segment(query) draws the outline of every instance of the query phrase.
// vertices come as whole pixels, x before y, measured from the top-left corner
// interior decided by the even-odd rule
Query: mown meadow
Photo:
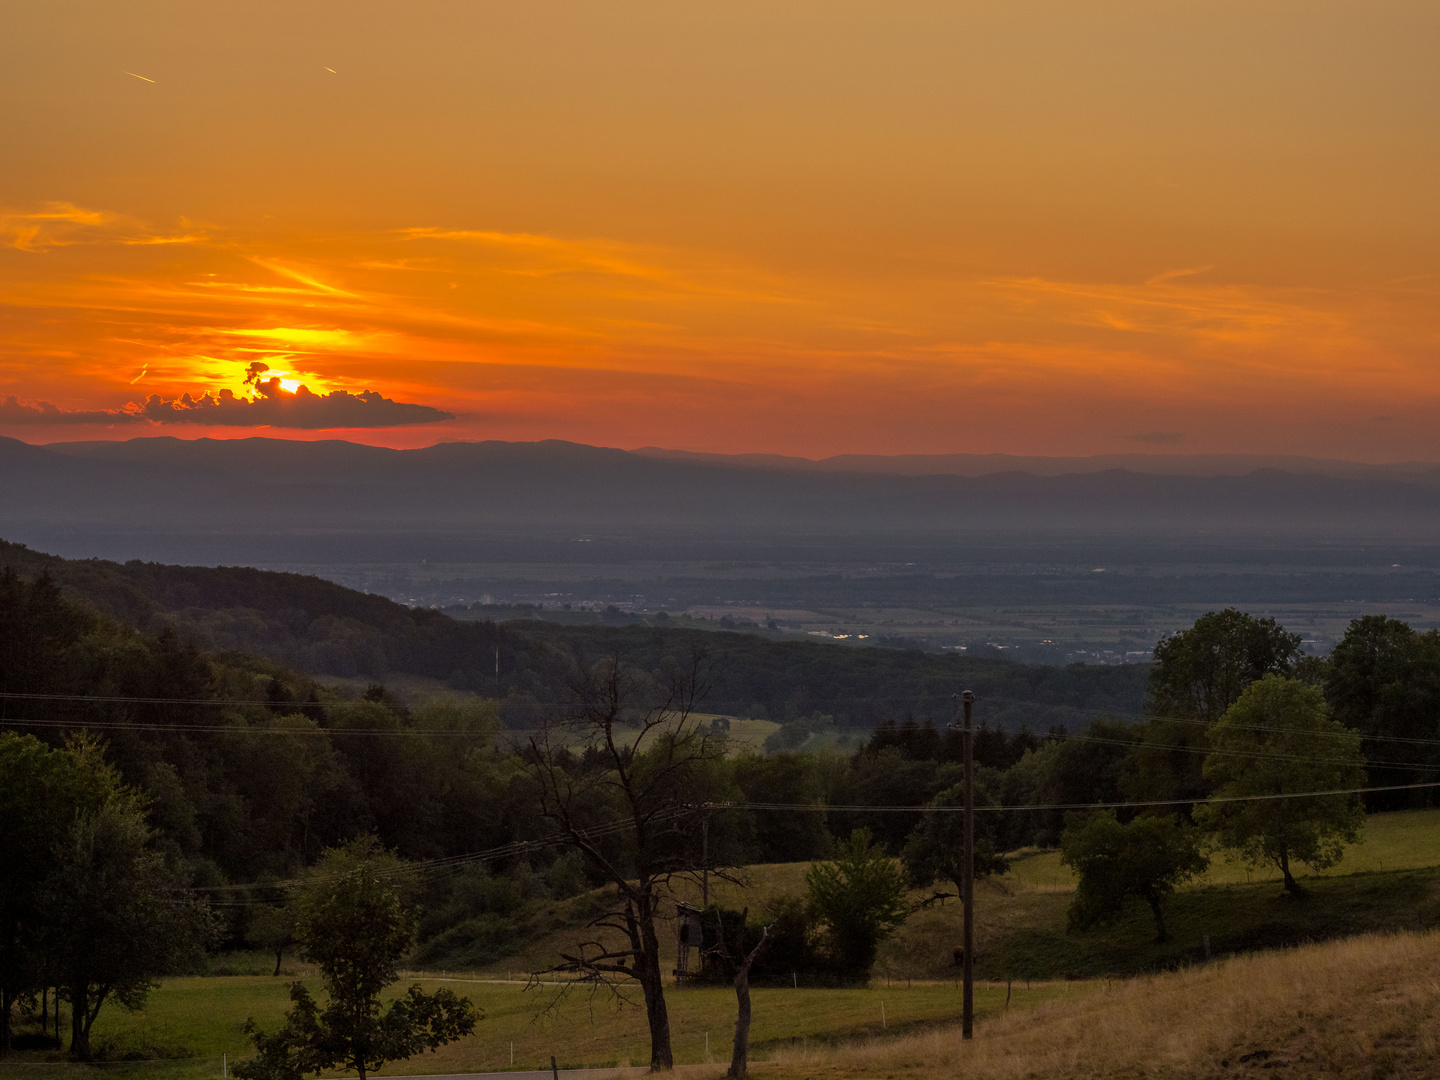
[[[552,1054],[562,1068],[643,1065],[649,1061],[644,1012],[583,991],[556,1000],[557,986],[480,980],[470,977],[430,974],[407,975],[399,987],[418,981],[430,992],[444,985],[470,998],[484,1015],[474,1036],[383,1070],[391,1075],[547,1068]],[[274,1027],[286,1007],[289,978],[262,975],[168,978],[139,1013],[114,1010],[97,1023],[96,1039],[119,1059],[103,1066],[66,1064],[56,1056],[28,1054],[6,1066],[3,1076],[21,1078],[92,1076],[194,1080],[220,1075],[227,1055],[230,1064],[250,1054],[242,1026],[248,1017]],[[960,995],[951,983],[880,982],[869,987],[845,989],[761,988],[754,991],[753,1054],[758,1061],[784,1051],[836,1045],[857,1039],[897,1037],[942,1023],[957,1015]],[[727,1063],[736,1001],[729,987],[698,987],[673,991],[668,998],[677,1064]],[[1083,994],[1089,988],[1079,984],[1047,983],[1012,989],[1008,1008],[1018,1010],[1058,997]],[[976,1004],[981,1018],[1001,1015],[1007,1010],[1005,985],[981,985]]]

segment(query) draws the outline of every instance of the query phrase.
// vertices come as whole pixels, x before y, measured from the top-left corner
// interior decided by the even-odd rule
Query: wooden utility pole
[[[968,689],[962,694],[963,706],[962,742],[965,796],[964,809],[964,847],[962,867],[963,943],[963,992],[962,1037],[967,1040],[973,1037],[973,888],[974,864],[974,780],[972,711],[974,696]]]

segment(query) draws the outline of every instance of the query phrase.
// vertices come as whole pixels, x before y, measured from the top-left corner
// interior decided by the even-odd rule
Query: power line
[[[1039,702],[1010,698],[991,698],[986,701],[991,704],[1009,704],[1085,713],[1097,718],[1131,718],[1143,721],[1161,721],[1205,728],[1212,728],[1216,722],[1190,717],[1182,717],[1163,714],[1140,713],[1100,709],[1071,705]],[[1306,729],[1300,729],[1259,725],[1244,725],[1230,724],[1230,729],[1340,737],[1356,729],[1347,728],[1341,732],[1313,732]],[[1412,745],[1440,745],[1440,738],[1425,738],[1375,735],[1359,732],[1366,741],[1388,742]]]
[[[18,726],[62,730],[81,729],[230,734],[234,735],[309,736],[371,735],[479,738],[492,733],[482,730],[419,728],[405,726],[392,728],[366,728],[342,726],[324,727],[319,726],[294,728],[212,724],[169,724],[149,722],[71,720],[40,720],[7,718],[0,720],[0,726]]]
[[[1440,781],[1422,783],[1338,789],[1309,792],[1274,793],[1194,799],[975,806],[976,812],[1073,811],[1112,809],[1137,809],[1329,797],[1435,788],[1440,787]],[[738,801],[721,801],[678,806],[663,817],[673,819],[699,813],[729,810],[824,813],[960,813],[964,807],[924,805],[915,806],[877,805],[803,804]],[[568,833],[555,833],[537,840],[515,841],[489,849],[421,862],[404,863],[392,870],[383,872],[384,876],[428,875],[477,863],[493,861],[530,850],[558,846],[571,842]],[[189,888],[190,893],[203,893],[278,890],[317,880],[339,880],[336,877],[303,877],[275,881]],[[581,832],[591,839],[617,835],[634,827],[630,820],[617,820]],[[253,907],[265,902],[247,899],[230,901],[210,900],[215,907]]]
[[[1139,809],[1146,808],[1325,797],[1433,788],[1440,787],[1440,781],[1413,784],[1337,789],[1309,792],[1271,793],[1254,795],[1141,801],[1004,805],[977,805],[974,810],[993,812],[1117,809]],[[891,813],[961,813],[965,808],[958,806],[919,805],[915,806],[881,806],[814,804],[796,804],[735,802],[726,804],[713,804],[721,808],[850,813],[872,812]]]
[[[112,695],[0,692],[0,700],[77,703],[161,705],[285,708],[292,710],[291,714],[312,708],[332,709],[376,704],[396,711],[425,707],[425,703],[414,705],[398,702],[355,700],[290,702],[265,699],[221,698],[179,698]],[[1030,707],[1039,710],[1077,712],[1096,718],[1132,719],[1142,721],[1162,721],[1206,728],[1213,727],[1215,722],[1189,717],[1109,709],[1007,697],[984,698],[986,704]],[[1314,732],[1309,730],[1258,725],[1230,725],[1235,729],[1338,738],[1348,732]],[[450,729],[417,729],[345,728],[350,734],[384,734],[405,732],[433,735],[468,734]],[[529,712],[571,712],[577,707],[571,703],[525,702],[511,703],[511,707]],[[1415,745],[1440,746],[1440,739],[1362,734],[1367,741]],[[152,724],[147,726],[125,722],[112,722],[114,726],[161,730],[217,730],[209,725]],[[707,715],[723,707],[735,708],[733,703],[714,703],[690,711]],[[67,725],[65,721],[22,721],[31,724]],[[507,703],[494,699],[479,699],[502,707]],[[830,708],[848,702],[827,702]],[[99,726],[102,722],[86,722],[86,726]],[[716,714],[733,716],[733,712]]]
[[[291,737],[312,736],[419,736],[455,739],[485,739],[491,732],[457,729],[427,729],[420,727],[252,727],[235,724],[173,724],[133,723],[122,720],[81,721],[61,720],[0,720],[0,726],[29,727],[46,730],[98,730],[102,732],[181,732],[189,734],[220,734],[246,739],[253,736]],[[1307,762],[1313,765],[1355,765],[1367,769],[1417,769],[1440,773],[1440,762],[1392,762],[1388,760],[1362,759],[1355,763],[1340,757],[1324,757],[1274,752],[1270,750],[1232,750],[1221,747],[1191,746],[1175,743],[1153,743],[1138,739],[1109,739],[1105,737],[1063,733],[1046,737],[1077,743],[1091,743],[1107,746],[1138,747],[1207,756],[1218,755],[1255,760],[1279,760],[1283,762]]]
[[[570,842],[570,833],[553,833],[538,839],[512,841],[489,849],[416,862],[406,862],[393,870],[378,872],[383,876],[397,876],[447,870],[478,862],[488,862],[536,849],[552,847]],[[308,876],[273,881],[190,887],[189,892],[216,892],[283,889],[314,880],[338,880],[333,878],[316,878]],[[588,829],[578,830],[586,839],[598,839],[622,833],[633,827],[633,821],[617,820]]]
[[[292,707],[296,709],[347,705],[374,704],[397,709],[410,707],[398,702],[371,701],[367,699],[356,700],[291,702],[281,700],[259,699],[153,697],[116,695],[28,693],[24,692],[0,692],[0,699],[66,702],[89,702],[119,704],[143,704],[182,705]]]
[[[413,728],[291,727],[259,727],[232,725],[134,723],[126,721],[83,721],[4,719],[0,725],[55,730],[81,730],[204,733],[246,738],[254,736],[290,737],[315,736],[414,736],[483,739],[493,733],[482,730]],[[1210,747],[1155,743],[1137,739],[1125,739],[1064,733],[1057,733],[1046,737],[1066,741],[1207,755],[1215,754],[1258,760],[1274,760],[1343,765],[1354,764],[1368,768],[1440,770],[1440,763],[1414,762],[1363,759],[1357,763],[1346,759],[1258,750],[1239,750]]]
[[[409,735],[454,738],[482,738],[488,733],[452,728],[298,727],[256,727],[187,723],[174,724],[104,720],[17,719],[2,721],[14,726],[56,729],[84,728],[162,732],[217,733],[245,736],[259,734],[281,736],[326,735],[383,736]],[[1195,754],[1216,754],[1260,760],[1294,761],[1321,764],[1352,764],[1344,759],[1261,750],[1243,750],[1161,743],[1053,731],[1048,737],[1070,741],[1128,747],[1143,746],[1158,750]],[[65,695],[0,692],[0,699],[119,704],[262,706],[293,705],[296,709],[325,704],[320,702],[295,703],[252,699],[204,699],[137,697],[114,695]],[[1359,763],[1367,768],[1440,770],[1440,764],[1368,759]],[[1004,698],[990,699],[993,703],[1114,715],[1106,711]],[[1339,736],[1347,732],[1314,732],[1302,729],[1245,725],[1240,729],[1280,734]],[[1172,716],[1151,716],[1147,719],[1211,727],[1206,721]],[[1414,745],[1440,745],[1440,739],[1382,739]],[[575,706],[559,705],[547,707],[569,709]],[[342,702],[333,704],[342,706],[359,703]],[[396,703],[380,703],[398,709]]]
[[[1340,758],[1330,758],[1257,750],[1234,750],[1215,747],[1189,746],[1181,744],[1159,744],[1137,739],[1133,740],[1109,738],[1094,736],[1064,734],[1053,736],[1061,740],[1121,746],[1132,748],[1145,748],[1207,755],[1216,754],[1262,760],[1282,760],[1341,765],[1357,764],[1363,767],[1421,769],[1440,770],[1440,764],[1363,760],[1355,762]]]

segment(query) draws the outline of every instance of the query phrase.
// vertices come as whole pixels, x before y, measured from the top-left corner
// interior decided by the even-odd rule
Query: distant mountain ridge
[[[1116,469],[1048,475],[1014,471],[967,475],[881,473],[833,468],[781,468],[633,452],[558,441],[446,443],[418,450],[393,450],[337,441],[158,439],[38,446],[0,439],[0,534],[70,554],[88,553],[85,537],[166,534],[223,538],[232,552],[217,561],[246,562],[244,537],[356,537],[432,535],[588,538],[823,536],[837,538],[1058,534],[1223,535],[1433,537],[1440,528],[1440,471],[1397,467],[1349,477],[1264,468],[1241,475],[1165,475]]]
[[[817,459],[786,455],[753,453],[727,454],[697,452],[648,446],[629,451],[554,440],[525,443],[492,441],[441,443],[417,450],[396,450],[339,440],[298,441],[258,437],[236,440],[183,440],[169,435],[117,441],[101,440],[44,444],[40,449],[86,459],[169,465],[177,461],[226,469],[302,464],[313,470],[379,466],[415,455],[417,460],[442,461],[450,447],[481,447],[494,454],[504,454],[503,448],[527,448],[533,453],[563,456],[567,450],[634,456],[686,463],[806,472],[848,472],[916,477],[949,475],[975,478],[1002,473],[1024,473],[1045,478],[1120,470],[1145,475],[1206,477],[1243,476],[1263,469],[1340,478],[1371,477],[1407,478],[1440,484],[1440,462],[1405,462],[1377,464],[1294,455],[1122,453],[1084,456],[1044,456],[989,453],[869,455],[846,454]]]
[[[1440,462],[1408,462],[1375,464],[1292,455],[1208,454],[1156,454],[1132,453],[1083,456],[1038,456],[999,454],[964,454],[836,455],[820,459],[764,454],[728,455],[643,447],[632,452],[643,456],[700,463],[807,471],[875,473],[911,476],[950,475],[973,477],[1018,472],[1047,477],[1118,470],[1160,476],[1243,476],[1263,469],[1344,478],[1375,476],[1412,478],[1440,483]]]

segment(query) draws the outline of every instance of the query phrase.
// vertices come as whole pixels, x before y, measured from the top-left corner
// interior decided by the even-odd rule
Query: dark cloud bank
[[[114,424],[198,424],[215,426],[288,428],[292,429],[377,428],[431,423],[455,419],[452,413],[422,404],[397,402],[369,389],[355,394],[340,390],[318,395],[302,385],[294,393],[283,389],[274,378],[249,380],[258,394],[253,400],[237,396],[229,390],[193,398],[189,393],[171,400],[155,395],[117,410],[66,410],[47,402],[23,404],[13,395],[0,400],[0,424],[47,425]]]

